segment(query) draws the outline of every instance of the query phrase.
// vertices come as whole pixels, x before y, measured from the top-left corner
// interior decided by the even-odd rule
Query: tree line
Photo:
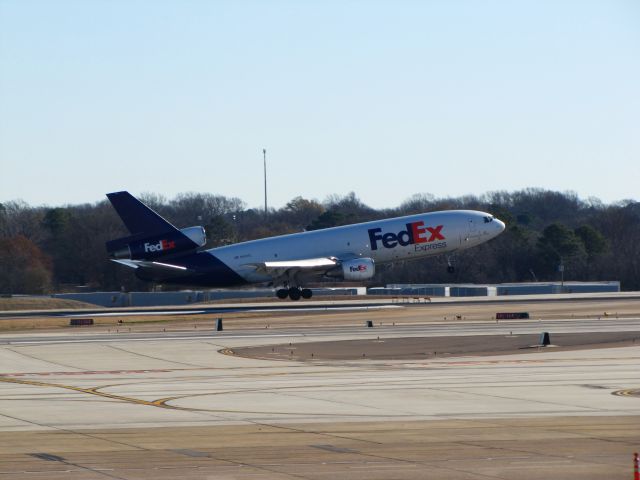
[[[170,199],[154,194],[143,194],[140,199],[179,228],[196,225],[205,226],[208,239],[207,248],[270,236],[331,227],[395,216],[450,209],[470,209],[486,211],[505,221],[507,228],[499,237],[478,247],[456,254],[453,260],[456,268],[453,274],[447,273],[445,257],[437,257],[380,267],[370,285],[381,285],[392,283],[495,283],[531,281],[558,281],[563,274],[565,281],[620,280],[624,290],[640,290],[640,202],[630,200],[607,205],[594,198],[580,199],[575,193],[533,189],[512,192],[492,192],[479,196],[437,198],[429,194],[414,195],[396,208],[376,209],[367,206],[353,192],[344,196],[332,195],[322,202],[297,196],[280,209],[263,210],[248,208],[242,200],[208,193],[185,193]],[[150,285],[137,280],[133,272],[108,260],[104,244],[108,240],[127,235],[126,229],[106,199],[97,203],[57,207],[31,206],[21,201],[0,202],[0,293],[39,293],[74,290],[78,288],[105,290],[148,290]]]

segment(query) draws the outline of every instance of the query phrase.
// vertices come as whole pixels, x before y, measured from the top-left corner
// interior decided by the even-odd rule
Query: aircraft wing
[[[279,261],[272,261],[247,264],[247,266],[251,266],[255,268],[258,273],[265,274],[275,278],[285,275],[290,275],[298,273],[307,273],[324,272],[338,265],[340,261],[334,257],[323,257],[319,258]]]

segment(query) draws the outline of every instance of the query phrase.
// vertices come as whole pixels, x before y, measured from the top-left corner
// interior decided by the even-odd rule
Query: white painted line
[[[94,313],[64,315],[70,317],[99,317],[122,316],[138,316],[161,315],[171,315],[173,314],[178,315],[199,314],[203,314],[207,312],[204,310],[187,310],[183,311],[156,311],[134,312],[116,312]]]
[[[118,333],[114,333],[114,338],[86,339],[60,340],[14,341],[6,343],[6,345],[46,344],[63,344],[86,343],[127,342],[154,341],[181,340],[213,340],[240,339],[286,337],[292,338],[295,337],[304,337],[309,336],[304,334],[283,334],[235,336],[223,336],[219,335],[201,336],[183,336],[177,337],[171,336],[163,337],[137,338],[126,337],[124,338],[117,338]]]
[[[215,311],[215,306],[211,309],[205,310],[187,310],[165,311],[161,310],[135,311],[104,312],[100,313],[83,313],[64,315],[62,317],[103,317],[126,316],[144,316],[167,315],[187,315],[202,314],[221,315],[227,313],[236,313],[233,311],[225,310]],[[360,311],[390,309],[400,309],[405,307],[398,305],[376,305],[374,306],[356,306],[334,307],[318,307],[298,308],[294,309],[290,308],[247,309],[239,307],[237,312],[244,313],[263,313],[286,312],[290,313],[305,312],[347,311]]]

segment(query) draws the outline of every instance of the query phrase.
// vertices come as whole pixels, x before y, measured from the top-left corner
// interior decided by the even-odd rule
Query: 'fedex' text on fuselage
[[[381,228],[373,228],[368,230],[369,237],[371,246],[371,250],[378,250],[378,242],[380,242],[384,248],[394,248],[398,245],[402,246],[406,246],[414,244],[429,243],[438,240],[445,240],[445,236],[442,233],[443,225],[432,227],[425,227],[423,221],[419,221],[406,224],[406,229],[397,233],[389,232],[383,234]]]

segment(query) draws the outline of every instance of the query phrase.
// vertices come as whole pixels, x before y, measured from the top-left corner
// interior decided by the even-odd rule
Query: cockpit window
[[[489,223],[493,221],[494,219],[494,217],[490,215],[491,216],[488,216],[484,217],[484,223]]]

